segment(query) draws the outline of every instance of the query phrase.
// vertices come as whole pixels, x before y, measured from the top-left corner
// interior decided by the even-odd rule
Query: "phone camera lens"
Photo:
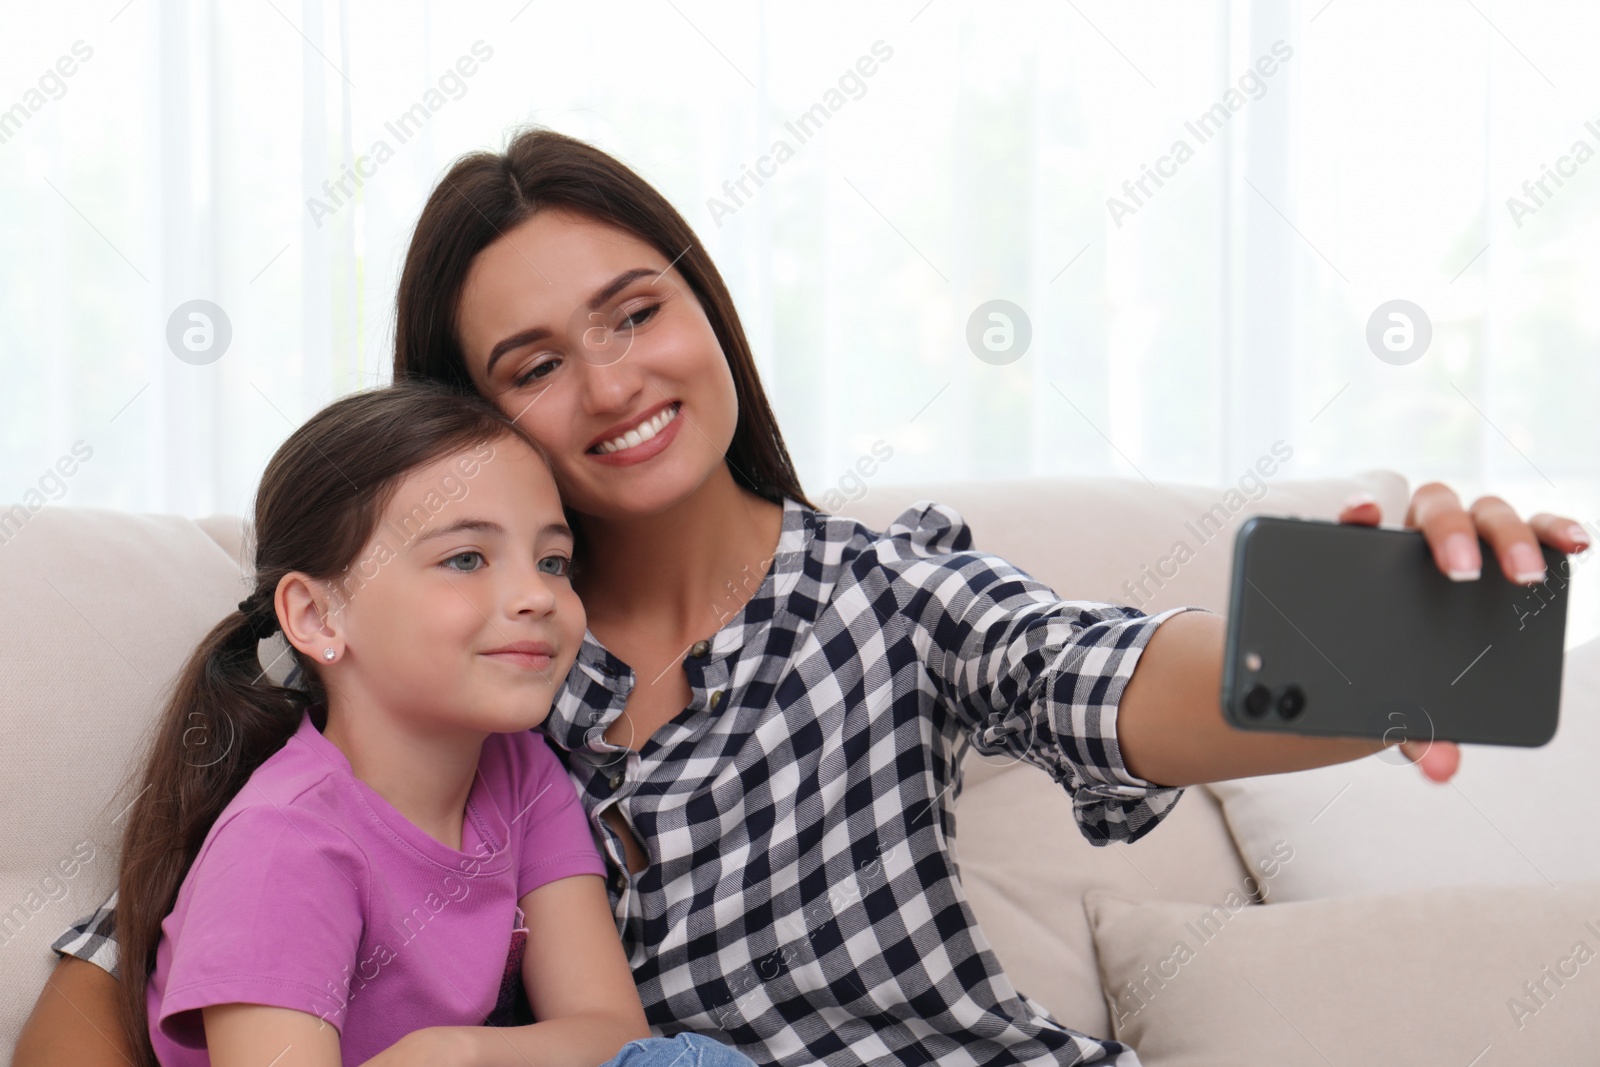
[[[1247,690],[1242,700],[1243,708],[1246,714],[1252,718],[1259,718],[1265,715],[1270,707],[1272,698],[1270,690],[1265,685],[1258,683]]]
[[[1293,719],[1300,715],[1306,704],[1306,696],[1298,686],[1292,684],[1285,687],[1278,696],[1277,709],[1280,716],[1285,719]]]

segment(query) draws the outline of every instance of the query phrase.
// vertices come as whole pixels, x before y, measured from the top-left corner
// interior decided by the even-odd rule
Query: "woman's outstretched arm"
[[[1151,782],[1177,786],[1310,768],[1358,758],[1384,748],[1383,742],[1365,739],[1323,738],[1241,731],[1227,724],[1218,707],[1225,646],[1225,619],[1216,615],[1190,611],[1165,620],[1152,635],[1123,692],[1118,714],[1118,740],[1126,770]],[[1573,520],[1541,513],[1524,522],[1504,500],[1482,497],[1467,512],[1449,487],[1433,482],[1416,490],[1404,524],[1423,532],[1442,571],[1472,573],[1482,569],[1477,537],[1489,542],[1504,573],[1514,575],[1543,569],[1539,541],[1569,554],[1587,548],[1587,536]],[[1459,749],[1450,742],[1406,742],[1401,746],[1429,778],[1443,782],[1453,775],[1459,761]],[[1380,521],[1379,507],[1371,501],[1343,509],[1339,521],[1373,525]]]
[[[70,956],[59,960],[21,1032],[12,1063],[16,1067],[126,1067],[135,1060],[125,1042],[117,1015],[118,982],[111,974],[94,964]]]
[[[1361,758],[1385,747],[1381,741],[1358,738],[1326,738],[1239,730],[1226,723],[1218,706],[1225,644],[1226,618],[1211,613],[1185,612],[1163,622],[1150,638],[1125,689],[1118,713],[1118,738],[1125,767],[1132,774],[1158,784],[1178,786],[1309,768]]]

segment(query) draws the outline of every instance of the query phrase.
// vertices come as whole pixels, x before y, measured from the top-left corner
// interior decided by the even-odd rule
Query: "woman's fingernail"
[[[1542,554],[1533,546],[1524,542],[1520,542],[1511,546],[1510,555],[1512,562],[1513,580],[1520,583],[1529,584],[1544,581],[1546,576],[1545,566]]]
[[[1463,532],[1447,536],[1445,543],[1445,555],[1447,563],[1447,574],[1453,581],[1465,581],[1479,579],[1481,572],[1480,563],[1476,561],[1476,546],[1473,538]]]
[[[1344,502],[1342,510],[1347,510],[1369,504],[1376,504],[1377,500],[1370,491],[1361,490],[1351,495]]]
[[[1567,535],[1570,540],[1574,541],[1578,550],[1584,550],[1588,548],[1590,543],[1589,535],[1582,525],[1573,522],[1567,529]]]

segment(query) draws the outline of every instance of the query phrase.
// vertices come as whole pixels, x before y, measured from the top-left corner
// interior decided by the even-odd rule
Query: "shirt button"
[[[626,881],[624,875],[619,872],[613,877],[613,886],[616,892],[621,893],[624,889],[626,885]]]
[[[690,650],[691,657],[704,657],[710,650],[710,642],[705,640],[700,640],[693,645]]]
[[[614,790],[621,785],[624,779],[624,775],[621,773],[617,773],[610,777],[609,782],[610,787]]]
[[[712,693],[710,699],[709,706],[712,711],[715,711],[719,705],[723,694],[723,690],[717,690]]]

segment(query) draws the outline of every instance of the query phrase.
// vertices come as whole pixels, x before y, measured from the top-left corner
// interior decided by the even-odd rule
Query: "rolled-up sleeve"
[[[118,893],[114,890],[96,911],[74,923],[53,942],[51,947],[59,958],[71,956],[99,966],[113,977],[118,977],[118,947],[115,936],[115,907]]]
[[[1123,692],[1151,636],[1163,621],[1190,608],[1175,608],[1152,616],[1127,606],[1063,599],[1050,588],[1000,557],[973,550],[970,531],[957,513],[942,504],[918,503],[888,529],[878,547],[879,561],[890,576],[897,610],[910,622],[912,639],[941,700],[982,755],[1014,758],[1045,770],[1071,794],[1078,828],[1094,844],[1134,841],[1153,829],[1182,795],[1182,788],[1157,785],[1129,773],[1118,744],[1118,710]]]

